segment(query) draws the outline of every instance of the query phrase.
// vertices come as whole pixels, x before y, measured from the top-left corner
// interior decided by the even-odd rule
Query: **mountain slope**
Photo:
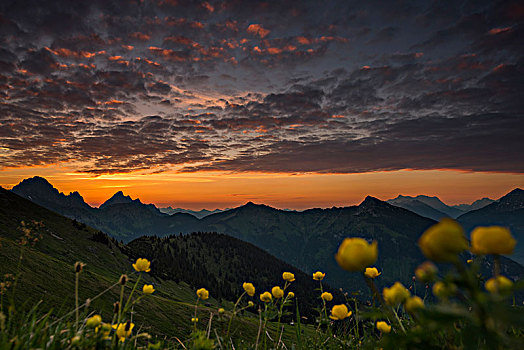
[[[517,188],[501,198],[499,200],[480,209],[469,212],[461,216],[457,219],[469,233],[475,226],[480,226],[499,225],[509,227],[512,233],[518,242],[514,254],[511,258],[524,265],[524,190]]]
[[[170,215],[178,213],[184,213],[192,215],[200,219],[206,216],[224,211],[220,209],[216,209],[211,211],[206,209],[203,209],[199,211],[195,211],[187,209],[179,208],[165,207],[167,208],[158,208],[160,212]],[[225,210],[230,210],[228,209],[230,208],[226,209]]]
[[[457,208],[446,205],[437,197],[432,197],[423,195],[419,195],[415,197],[398,195],[400,196],[386,201],[389,203],[413,211],[422,216],[431,218],[435,220],[439,220],[444,217],[448,217],[455,218],[464,213],[463,211]]]
[[[475,201],[471,204],[465,204],[453,205],[452,207],[460,210],[464,212],[465,213],[474,210],[480,209],[496,201],[494,200],[486,197]]]

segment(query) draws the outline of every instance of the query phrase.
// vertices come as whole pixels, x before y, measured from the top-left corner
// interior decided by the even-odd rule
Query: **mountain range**
[[[69,217],[106,232],[117,239],[127,242],[145,235],[163,237],[179,233],[186,234],[193,232],[214,232],[223,233],[253,244],[265,250],[276,257],[309,273],[320,270],[328,273],[327,281],[333,285],[348,288],[365,288],[361,279],[348,278],[348,274],[340,269],[332,257],[345,236],[357,236],[379,241],[379,259],[376,264],[383,272],[382,281],[386,284],[399,280],[410,283],[414,268],[424,259],[416,243],[423,231],[434,224],[434,220],[369,196],[358,206],[324,209],[311,209],[300,212],[280,210],[250,202],[240,207],[206,216],[201,219],[186,213],[165,214],[137,200],[132,200],[121,193],[110,204],[95,208],[83,205],[71,206],[69,196],[80,197],[76,194],[60,195],[44,178],[32,178],[23,181],[11,191]],[[519,210],[524,207],[518,200],[521,190],[517,189],[498,201],[502,203],[518,201],[508,207],[504,218],[509,221],[520,214]],[[521,246],[517,246],[517,261],[523,264]],[[508,262],[513,274],[519,269]],[[520,225],[514,225],[514,229],[521,230]],[[510,222],[500,223],[509,227]],[[497,203],[492,203],[478,212]],[[521,238],[521,231],[515,235]]]

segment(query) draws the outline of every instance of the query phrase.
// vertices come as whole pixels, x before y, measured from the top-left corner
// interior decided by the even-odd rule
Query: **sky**
[[[252,201],[284,208],[326,207],[356,204],[368,194],[387,200],[398,195],[435,194],[450,204],[465,203],[484,197],[498,198],[524,182],[524,4],[520,1],[245,1],[122,0],[60,1],[3,0],[0,4],[0,185],[9,188],[28,176],[42,175],[63,192],[78,190],[91,205],[100,204],[118,190],[161,206],[173,205],[192,209],[229,207]]]

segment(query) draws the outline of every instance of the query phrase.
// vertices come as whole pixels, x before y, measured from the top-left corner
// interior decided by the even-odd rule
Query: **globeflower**
[[[392,287],[383,289],[383,296],[386,303],[391,306],[397,306],[405,301],[411,296],[409,291],[399,282],[395,282],[395,283]]]
[[[294,298],[295,294],[293,292],[289,292],[288,294],[288,298]]]
[[[499,293],[504,294],[510,291],[513,284],[513,282],[505,276],[500,275],[496,277],[494,277],[485,282],[485,286],[486,290],[493,294]]]
[[[376,261],[378,254],[377,242],[375,240],[370,245],[364,238],[345,238],[339,248],[335,258],[339,265],[344,269],[348,271],[363,271],[368,266],[372,264]]]
[[[244,282],[243,284],[243,288],[245,291],[249,296],[253,296],[255,293],[255,288],[253,284],[248,282]]]
[[[134,269],[139,272],[143,271],[144,272],[150,272],[150,263],[147,259],[141,258],[139,258],[133,266]]]
[[[95,315],[87,319],[86,324],[86,326],[91,328],[95,328],[101,325],[102,321],[102,319],[100,315]]]
[[[376,327],[380,332],[385,333],[390,333],[391,331],[391,327],[387,322],[383,321],[380,321],[376,322]]]
[[[295,281],[295,277],[293,273],[287,272],[285,272],[282,274],[282,278],[286,281],[291,282]]]
[[[479,255],[492,254],[512,254],[517,241],[512,236],[508,228],[497,226],[491,226],[489,227],[478,227],[473,230],[471,234],[471,245],[472,243],[471,251],[475,254]]]
[[[203,300],[207,300],[209,297],[209,291],[204,288],[199,288],[196,293],[198,297],[199,298]]]
[[[283,297],[284,295],[284,291],[278,286],[276,286],[272,288],[272,295],[277,299],[279,299]]]
[[[415,272],[416,278],[421,281],[423,282],[427,282],[431,281],[435,278],[438,271],[438,269],[432,262],[428,261],[427,261],[418,266]]]
[[[327,292],[323,292],[321,295],[321,298],[325,301],[331,301],[333,299],[333,295],[331,293]]]
[[[127,323],[121,323],[117,326],[116,324],[112,326],[116,330],[116,334],[120,341],[123,341],[130,336],[134,327],[134,323],[132,323],[128,321]]]
[[[272,296],[270,292],[266,291],[260,295],[260,300],[263,302],[268,303],[272,301]]]
[[[155,290],[153,286],[154,285],[144,285],[143,288],[143,294],[149,295],[153,293]]]
[[[370,268],[371,267],[367,267],[365,270],[364,275],[369,278],[373,279],[377,277],[382,273],[378,272],[378,269],[374,267]]]
[[[343,304],[339,304],[341,305],[336,305],[332,307],[330,318],[334,320],[342,320],[352,315],[352,311],[348,312],[348,308]]]
[[[445,283],[441,281],[437,281],[433,286],[432,291],[434,295],[441,299],[445,299],[452,295],[456,293],[456,286],[453,284],[446,285]]]
[[[460,224],[453,220],[448,218],[444,218],[439,223],[434,225],[427,229],[419,239],[418,243],[424,255],[431,260],[438,262],[452,262],[457,261],[459,252],[460,253],[468,248],[468,243],[464,234],[464,232]]]
[[[313,274],[313,279],[316,280],[321,281],[325,277],[325,273],[323,273],[319,271],[318,271],[314,273]]]
[[[424,308],[424,303],[422,299],[420,297],[416,296],[412,296],[405,302],[404,307],[409,313],[413,313],[417,310],[423,308]]]

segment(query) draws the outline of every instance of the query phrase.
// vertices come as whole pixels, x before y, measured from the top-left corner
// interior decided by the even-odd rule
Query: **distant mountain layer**
[[[501,199],[486,206],[480,209],[469,212],[461,216],[457,219],[469,233],[475,226],[482,226],[499,225],[509,227],[512,233],[518,242],[514,254],[510,257],[519,263],[524,264],[524,190],[517,188],[501,198]]]
[[[187,209],[177,208],[168,207],[164,208],[158,208],[160,212],[170,215],[172,215],[178,213],[184,213],[192,215],[200,219],[206,216],[224,211],[220,209],[216,209],[211,211],[206,209],[203,209],[199,211],[195,211]],[[225,210],[230,210],[228,209],[230,208],[226,209]]]
[[[476,201],[471,204],[464,204],[452,206],[449,206],[444,203],[437,197],[432,197],[423,195],[419,195],[415,197],[398,195],[400,196],[386,201],[390,204],[404,208],[414,212],[422,216],[430,218],[437,221],[444,217],[456,218],[471,210],[479,209],[494,202],[495,201],[488,198],[484,198]]]

